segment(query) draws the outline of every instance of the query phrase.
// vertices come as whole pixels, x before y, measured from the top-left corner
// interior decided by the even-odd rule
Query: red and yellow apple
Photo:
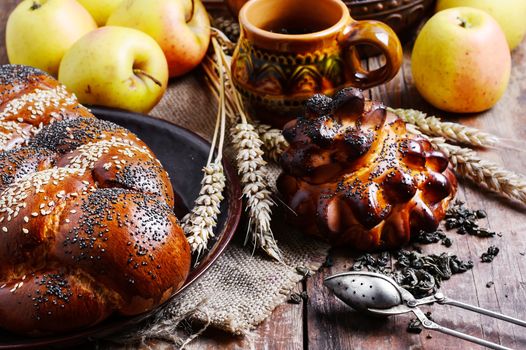
[[[526,0],[442,0],[438,0],[436,8],[436,12],[446,9],[456,7],[471,7],[480,9],[488,13],[498,22],[506,36],[510,49],[514,50],[522,40],[526,33]]]
[[[183,75],[198,65],[206,54],[210,37],[210,24],[207,12],[200,0],[124,0],[121,4],[111,15],[106,24],[135,28],[148,34],[159,43],[167,59],[170,77]]]
[[[107,106],[145,113],[151,110],[161,98],[167,86],[168,76],[167,62],[160,47],[150,36],[135,29],[111,26],[105,26],[89,33],[76,42],[65,54],[60,65],[58,79],[72,92],[76,94],[80,102],[86,104]]]
[[[13,64],[22,64],[37,67],[56,76],[59,65],[64,54],[80,37],[97,28],[96,23],[86,9],[81,6],[76,0],[26,0],[21,2],[9,16],[6,28],[6,45],[9,62]]]
[[[84,7],[85,7],[95,20],[98,26],[104,26],[111,13],[118,7],[123,0],[76,0]]]
[[[491,108],[502,96],[508,84],[511,70],[511,60],[509,48],[504,34],[496,21],[484,11],[467,7],[459,7],[438,12],[424,25],[416,40],[413,50],[411,60],[413,78],[418,91],[429,103],[442,110],[461,113],[478,112]]]

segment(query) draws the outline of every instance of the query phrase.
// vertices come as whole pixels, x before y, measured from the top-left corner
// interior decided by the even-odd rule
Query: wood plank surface
[[[355,313],[333,297],[323,285],[324,277],[350,269],[354,253],[344,249],[334,249],[331,253],[335,264],[296,286],[298,292],[306,290],[310,299],[303,305],[285,304],[278,307],[273,314],[246,338],[231,336],[215,330],[208,330],[189,345],[189,349],[389,349],[481,349],[476,346],[439,333],[424,331],[419,335],[406,333],[407,324],[411,316],[405,315],[384,319],[370,317]],[[442,290],[449,297],[526,320],[526,238],[526,207],[513,204],[468,183],[462,182],[457,198],[465,201],[470,208],[487,210],[488,216],[482,223],[489,228],[502,233],[502,237],[483,239],[449,233],[455,242],[451,248],[435,245],[424,246],[424,251],[436,253],[446,251],[454,253],[463,259],[472,259],[475,263],[474,268],[466,273],[453,276],[450,280],[443,283]],[[477,127],[500,136],[517,149],[500,147],[496,149],[483,151],[482,156],[512,170],[526,174],[526,41],[512,53],[513,65],[510,84],[503,98],[493,109],[484,113],[463,116],[449,115],[434,109],[421,98],[412,82],[410,58],[410,44],[406,44],[404,64],[399,74],[389,83],[369,91],[371,97],[382,101],[389,106],[419,109],[453,121],[457,121]],[[423,309],[432,310],[435,321],[443,325],[517,349],[526,348],[526,333],[522,328],[453,307],[434,305]],[[7,63],[4,40],[4,31],[7,17],[18,1],[14,0],[1,0],[0,5],[0,64]],[[500,253],[491,264],[480,262],[480,256],[492,243],[501,249]],[[379,67],[379,58],[371,58],[368,63],[370,68]],[[149,345],[155,348],[171,348],[167,345],[152,341]],[[486,287],[488,281],[493,281],[494,285]]]

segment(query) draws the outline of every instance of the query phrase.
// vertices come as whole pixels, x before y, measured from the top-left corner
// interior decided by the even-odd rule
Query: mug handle
[[[368,20],[366,21],[356,21],[350,24],[344,29],[340,42],[344,50],[344,56],[347,68],[348,81],[352,82],[352,86],[364,89],[384,83],[393,78],[397,73],[402,63],[403,55],[401,43],[394,31],[387,25],[378,21]],[[386,59],[386,63],[381,67],[372,71],[367,70],[362,66],[360,57],[356,46],[363,44],[370,45],[380,50],[384,55]]]

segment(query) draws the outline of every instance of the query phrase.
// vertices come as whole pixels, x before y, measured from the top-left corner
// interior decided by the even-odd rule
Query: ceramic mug
[[[402,62],[402,49],[398,37],[387,25],[376,21],[356,21],[352,19],[345,4],[339,0],[251,0],[244,5],[239,13],[240,37],[232,59],[232,70],[233,82],[243,98],[249,112],[257,118],[278,127],[297,116],[303,108],[303,103],[315,93],[331,94],[344,87],[369,88],[386,82],[396,75]],[[379,49],[385,57],[385,64],[380,68],[370,71],[362,67],[357,45],[369,45]]]

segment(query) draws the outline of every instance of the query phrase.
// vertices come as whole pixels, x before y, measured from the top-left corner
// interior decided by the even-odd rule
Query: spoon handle
[[[491,349],[504,350],[511,350],[513,349],[492,342],[469,335],[446,327],[440,325],[428,319],[424,314],[419,308],[414,308],[412,311],[417,317],[420,321],[423,327],[427,329],[434,330],[446,334],[451,335],[464,340],[469,341],[476,344],[484,346]]]
[[[426,328],[435,330],[445,334],[451,335],[456,337],[462,339],[484,346],[491,349],[504,350],[512,350],[512,349],[492,342],[472,336],[437,324],[436,323],[430,327],[423,326]]]
[[[436,301],[441,304],[446,304],[458,307],[475,312],[509,322],[526,328],[526,322],[522,320],[518,319],[505,315],[492,311],[458,301],[445,297]]]

